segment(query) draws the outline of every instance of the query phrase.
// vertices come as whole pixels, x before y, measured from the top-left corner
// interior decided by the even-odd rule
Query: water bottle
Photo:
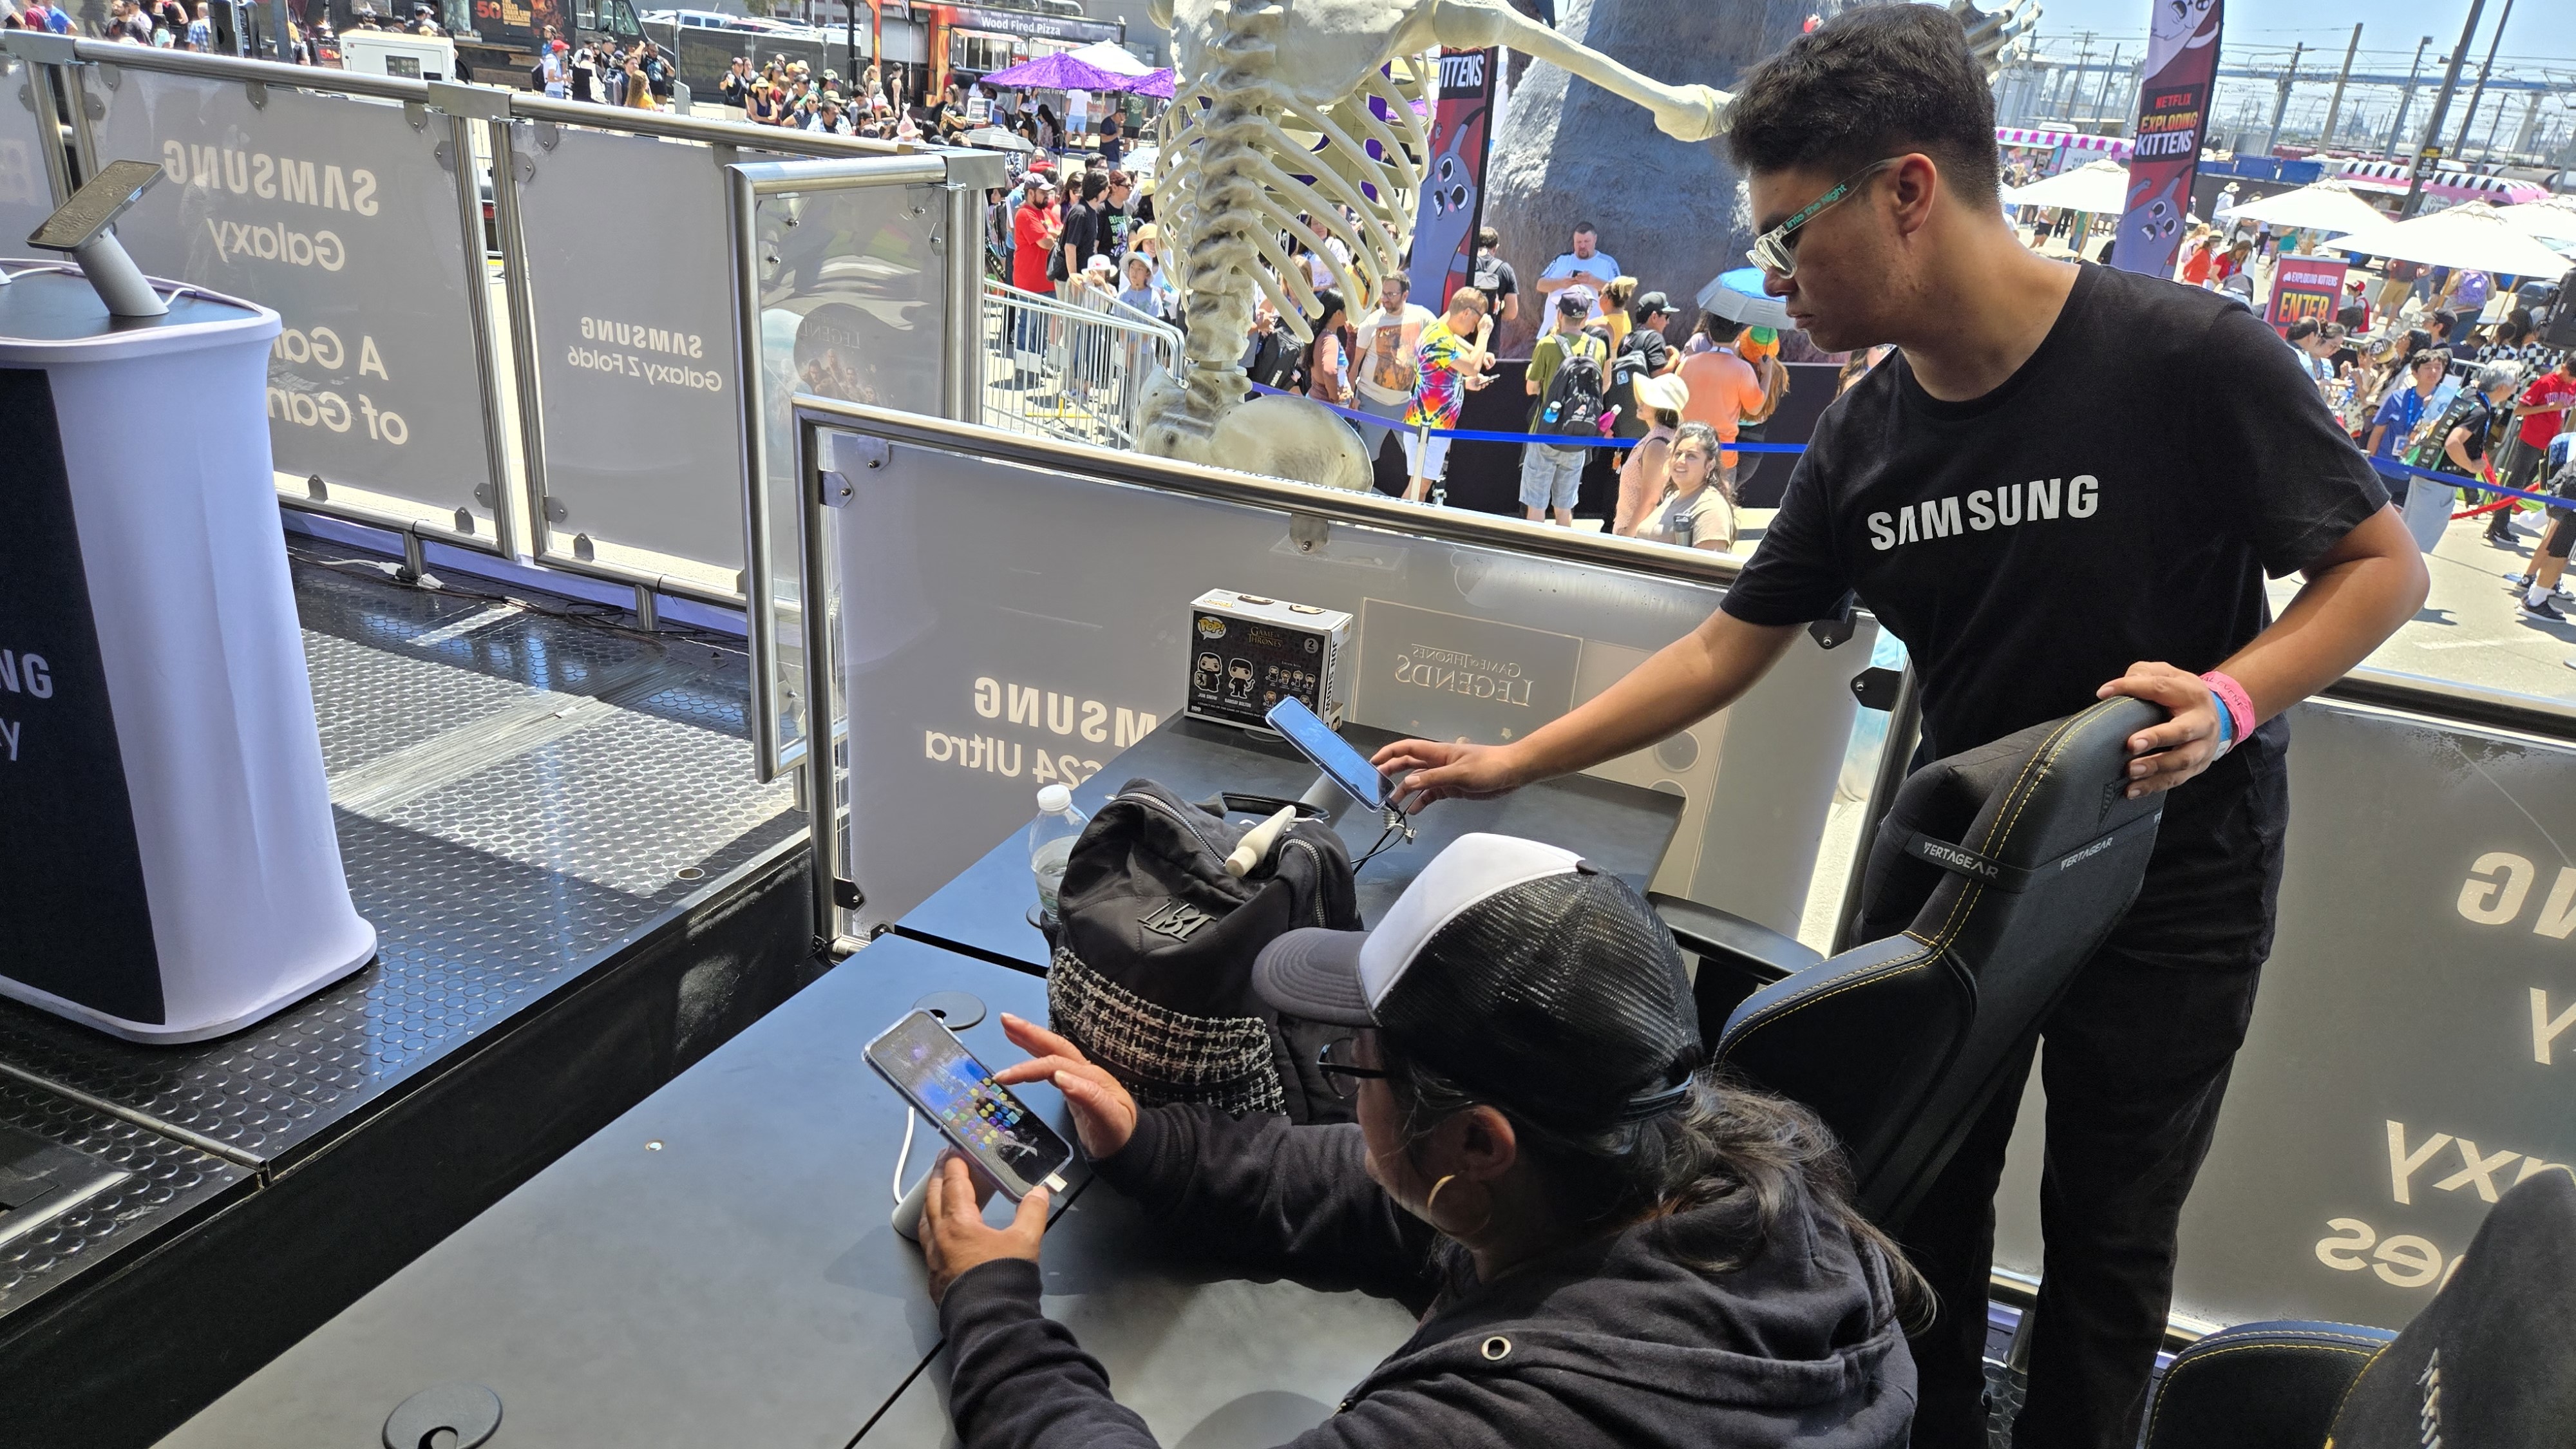
[[[1059,888],[1067,870],[1071,850],[1089,818],[1072,804],[1068,787],[1051,783],[1036,792],[1040,811],[1028,829],[1027,839],[1042,917],[1051,924],[1056,918]]]

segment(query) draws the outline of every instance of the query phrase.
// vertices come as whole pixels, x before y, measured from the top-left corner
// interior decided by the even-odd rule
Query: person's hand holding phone
[[[928,1183],[918,1236],[927,1268],[929,1297],[937,1304],[955,1279],[986,1262],[1012,1257],[1037,1262],[1052,1196],[1044,1186],[1035,1187],[1020,1201],[1010,1225],[996,1230],[983,1222],[983,1208],[996,1189],[991,1178],[973,1169],[967,1159],[952,1149],[943,1152]]]
[[[1486,799],[1506,794],[1528,782],[1528,777],[1508,747],[1408,739],[1385,745],[1373,758],[1373,765],[1392,780],[1388,803],[1411,814],[1443,798]]]
[[[998,1017],[1008,1039],[1031,1054],[1031,1059],[996,1071],[993,1079],[1004,1087],[1045,1080],[1058,1089],[1069,1107],[1078,1138],[1086,1154],[1095,1161],[1114,1155],[1126,1146],[1136,1127],[1138,1107],[1131,1094],[1111,1073],[1087,1060],[1076,1046],[1060,1035],[1006,1012]]]

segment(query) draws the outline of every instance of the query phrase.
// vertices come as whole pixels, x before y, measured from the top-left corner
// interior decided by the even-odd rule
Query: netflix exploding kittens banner
[[[2171,276],[2183,235],[2219,57],[2223,0],[2156,0],[2129,172],[2127,199],[2111,260],[2116,267],[2157,276]]]
[[[1409,271],[1411,299],[1438,312],[1457,287],[1468,284],[1474,269],[1476,232],[1481,219],[1482,179],[1488,154],[1496,51],[1444,51],[1440,58],[1438,98],[1429,134],[1429,164],[1421,189]]]

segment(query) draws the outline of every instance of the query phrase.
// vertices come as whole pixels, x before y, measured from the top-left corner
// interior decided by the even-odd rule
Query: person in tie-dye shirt
[[[1486,297],[1473,287],[1461,287],[1451,294],[1444,316],[1424,328],[1417,349],[1417,383],[1404,422],[1409,430],[1404,436],[1410,479],[1404,497],[1417,501],[1427,497],[1431,481],[1443,474],[1450,441],[1446,436],[1426,437],[1423,428],[1447,429],[1456,427],[1466,391],[1482,389],[1490,380],[1486,372],[1492,360],[1490,341],[1493,324]]]

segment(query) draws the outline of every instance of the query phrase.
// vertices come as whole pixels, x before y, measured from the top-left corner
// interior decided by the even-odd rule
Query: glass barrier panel
[[[722,172],[710,146],[581,129],[519,125],[512,128],[523,164],[518,193],[544,419],[545,553],[604,559],[641,571],[679,574],[705,586],[734,591],[743,563],[742,410],[728,289],[717,284],[730,266]]]
[[[55,209],[40,126],[47,123],[32,110],[34,72],[28,64],[0,54],[0,251],[12,256],[50,258],[52,254],[36,253],[24,242]],[[20,99],[22,89],[29,93],[27,102]]]
[[[100,158],[159,161],[169,176],[119,219],[118,235],[145,273],[202,285],[279,310],[285,329],[272,351],[268,397],[274,465],[283,488],[302,497],[308,476],[367,495],[372,505],[455,530],[462,514],[489,538],[492,503],[483,401],[466,288],[484,267],[465,255],[454,177],[439,158],[449,131],[439,120],[392,103],[267,87],[261,104],[239,83],[124,69],[113,80],[87,75],[88,96],[105,106],[94,128]]]
[[[895,919],[1028,820],[1040,785],[1082,782],[1183,704],[1195,666],[1191,601],[1218,587],[1352,614],[1351,717],[1356,723],[1441,738],[1513,739],[1569,710],[1705,619],[1719,596],[1714,588],[1338,523],[1310,550],[1293,538],[1284,512],[900,444],[883,469],[844,468],[859,490],[835,515],[853,826],[851,873],[866,895],[865,923]],[[1594,773],[1683,797],[1681,828],[1652,885],[1797,930],[1855,713],[1847,678],[1867,664],[1874,625],[1850,643],[1829,653],[1802,633],[1790,656],[1738,707]]]
[[[772,556],[776,563],[782,752],[800,746],[806,737],[805,675],[796,591],[800,508],[794,481],[793,399],[799,392],[939,416],[941,409],[941,356],[946,314],[943,255],[931,236],[941,221],[942,189],[925,185],[887,184],[764,198],[757,213]]]

